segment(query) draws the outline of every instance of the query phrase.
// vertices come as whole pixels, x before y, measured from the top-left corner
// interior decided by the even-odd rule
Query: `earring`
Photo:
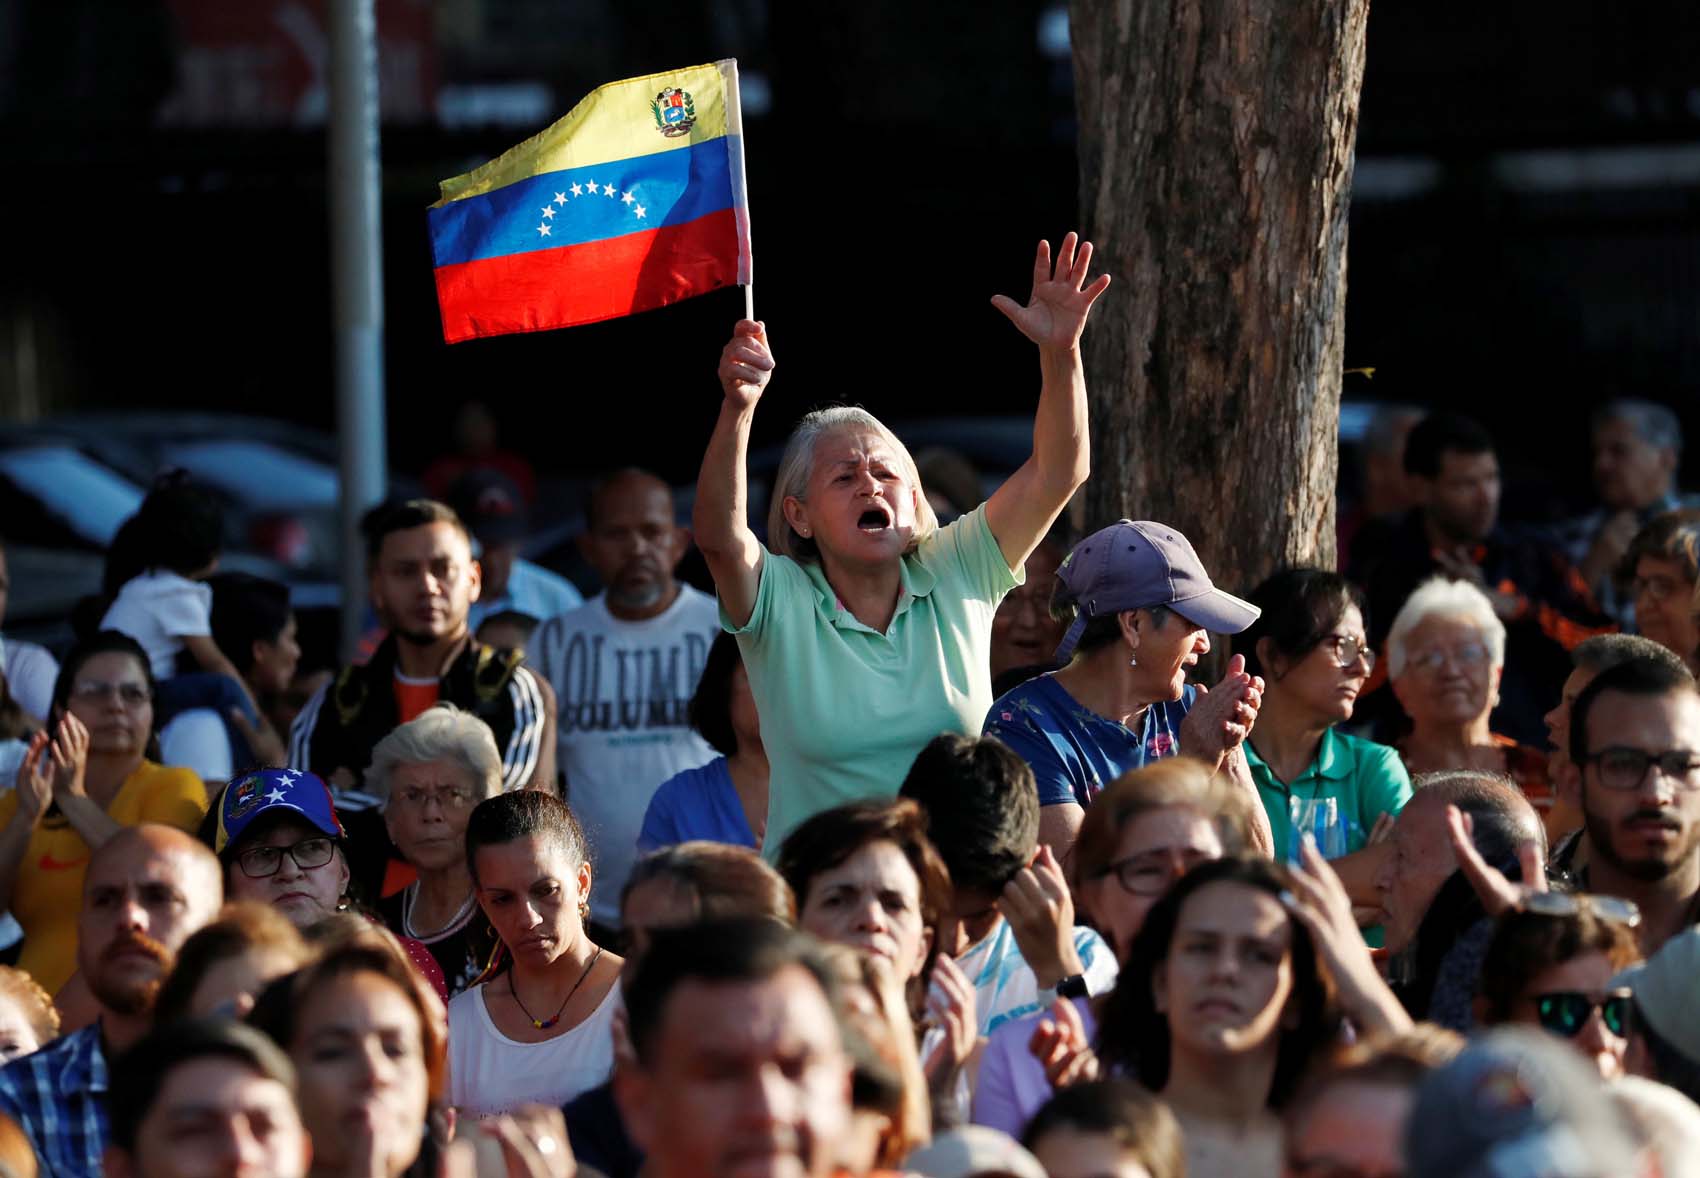
[[[1137,667],[1138,665],[1136,657],[1130,657],[1129,662],[1129,667]]]
[[[590,915],[590,907],[587,899],[581,899],[578,906],[578,912],[582,923],[588,922]]]

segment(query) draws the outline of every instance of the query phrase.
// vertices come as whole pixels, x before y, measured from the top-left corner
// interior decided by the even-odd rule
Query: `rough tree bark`
[[[1347,220],[1369,0],[1071,0],[1071,24],[1077,91],[1083,220],[1103,267],[1117,277],[1086,335],[1086,364],[1092,396],[1093,470],[1085,509],[1092,528],[1125,516],[1170,522],[1191,537],[1217,584],[1243,592],[1280,565],[1303,562],[1333,567],[1338,413],[1342,362]]]

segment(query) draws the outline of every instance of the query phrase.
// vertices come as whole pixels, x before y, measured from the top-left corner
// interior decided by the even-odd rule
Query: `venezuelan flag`
[[[441,182],[441,198],[427,213],[445,341],[563,327],[632,314],[726,286],[751,282],[751,261],[736,61],[726,61],[611,83],[598,88],[549,128],[469,173]]]

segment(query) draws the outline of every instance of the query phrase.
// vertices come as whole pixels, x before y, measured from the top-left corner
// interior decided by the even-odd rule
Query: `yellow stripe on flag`
[[[441,198],[433,207],[484,193],[535,175],[681,149],[742,131],[736,99],[735,59],[609,83],[597,88],[554,124],[475,170],[440,183]],[[669,136],[658,125],[654,105],[658,94],[671,86],[689,94],[696,120],[687,132]]]

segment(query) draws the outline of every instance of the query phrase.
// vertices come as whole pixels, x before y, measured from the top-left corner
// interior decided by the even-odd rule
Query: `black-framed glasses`
[[[1544,916],[1559,917],[1576,916],[1586,911],[1603,920],[1621,924],[1631,929],[1637,928],[1642,920],[1640,910],[1634,902],[1617,897],[1597,894],[1543,891],[1526,894],[1519,903],[1520,910]]]
[[[1661,774],[1684,790],[1700,789],[1700,753],[1691,750],[1681,749],[1653,752],[1622,746],[1611,746],[1583,757],[1583,764],[1595,764],[1600,785],[1608,789],[1628,791],[1641,787],[1650,767],[1656,764]]]
[[[1164,895],[1175,881],[1197,864],[1213,857],[1205,851],[1189,848],[1178,848],[1174,850],[1158,850],[1142,852],[1112,863],[1099,873],[1098,878],[1113,875],[1122,888],[1131,894],[1146,897],[1158,897]]]
[[[1351,669],[1361,658],[1366,674],[1373,672],[1377,658],[1376,653],[1367,641],[1350,635],[1332,634],[1323,639],[1321,645],[1328,649],[1336,665],[1343,670]]]
[[[286,853],[299,869],[308,870],[324,866],[331,861],[335,848],[335,841],[325,836],[313,836],[288,846],[254,846],[243,851],[236,857],[243,874],[250,878],[266,878],[276,874]]]
[[[1621,1038],[1627,1036],[1631,1013],[1631,994],[1624,991],[1598,996],[1578,991],[1555,991],[1534,996],[1537,1017],[1544,1030],[1571,1039],[1579,1034],[1595,1010],[1599,1010],[1604,1025],[1612,1034]]]

